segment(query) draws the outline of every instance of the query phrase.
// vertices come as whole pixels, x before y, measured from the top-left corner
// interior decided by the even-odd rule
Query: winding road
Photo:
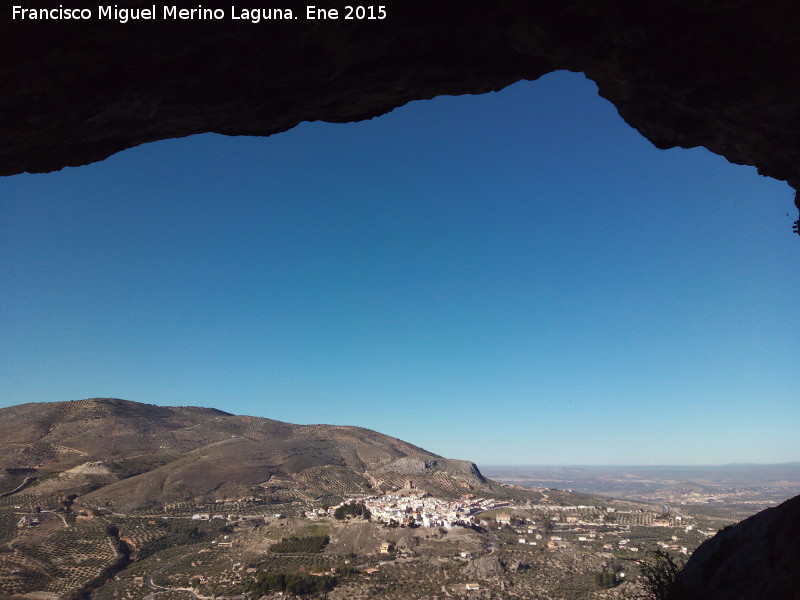
[[[17,493],[25,488],[28,484],[37,479],[37,476],[29,476],[24,479],[17,487],[10,491],[6,492],[0,493],[0,498],[6,497]]]
[[[212,600],[211,597],[202,596],[197,594],[192,590],[188,588],[178,587],[173,588],[163,586],[154,582],[154,577],[158,575],[164,571],[189,555],[187,554],[154,571],[146,576],[144,580],[145,585],[156,591],[148,595],[142,600],[157,600],[157,596],[163,592],[178,591],[189,593],[194,600]],[[215,597],[219,600],[248,600],[247,596],[243,595],[238,595],[227,597]]]

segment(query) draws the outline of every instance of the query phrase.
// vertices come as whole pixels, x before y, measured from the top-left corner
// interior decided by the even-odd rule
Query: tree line
[[[367,520],[371,518],[371,514],[368,508],[363,503],[353,503],[349,504],[344,504],[336,508],[334,512],[334,517],[338,520],[343,520],[346,516],[357,517],[355,516],[361,517]]]
[[[304,537],[293,537],[283,538],[269,549],[277,553],[294,553],[298,552],[305,553],[320,553],[330,540],[328,536],[308,536]]]
[[[261,572],[253,579],[248,581],[245,591],[251,593],[256,596],[260,596],[275,592],[284,592],[289,594],[304,595],[316,593],[322,593],[332,590],[337,582],[335,577],[325,575],[319,576],[303,574],[289,574]]]

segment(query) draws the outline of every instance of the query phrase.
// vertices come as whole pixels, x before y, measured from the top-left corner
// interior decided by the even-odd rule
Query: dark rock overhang
[[[494,2],[410,0],[386,4],[386,19],[344,20],[344,3],[325,3],[340,8],[339,20],[306,20],[304,6],[296,6],[294,20],[247,21],[230,19],[231,2],[208,2],[184,6],[223,9],[224,20],[177,20],[161,18],[162,4],[155,5],[159,19],[122,23],[112,20],[12,20],[12,6],[5,6],[3,19],[0,174],[50,171],[100,160],[117,151],[147,142],[205,132],[233,135],[271,135],[310,120],[344,122],[374,117],[412,100],[447,94],[483,93],[560,69],[581,71],[598,84],[601,95],[613,102],[624,119],[660,148],[703,146],[735,163],[756,166],[760,172],[800,188],[800,13],[794,3],[753,0],[639,2],[498,0]],[[58,7],[60,3],[44,0],[34,4],[20,2],[24,7]],[[151,2],[117,2],[121,8],[151,7]]]

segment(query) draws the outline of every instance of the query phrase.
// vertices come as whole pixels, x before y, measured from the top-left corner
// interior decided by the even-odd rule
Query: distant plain
[[[704,505],[758,510],[778,504],[800,493],[800,462],[777,464],[735,464],[715,466],[482,466],[482,470],[488,477],[501,482],[528,487],[553,488],[645,501],[690,505]]]

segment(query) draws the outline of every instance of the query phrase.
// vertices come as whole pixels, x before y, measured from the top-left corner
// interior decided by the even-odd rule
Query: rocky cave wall
[[[597,83],[601,95],[614,103],[622,117],[659,148],[703,146],[735,163],[756,166],[760,172],[800,188],[800,15],[794,2],[775,0],[664,0],[660,2],[576,0],[493,0],[406,0],[387,4],[385,20],[344,20],[344,2],[327,2],[325,8],[339,7],[339,21],[308,20],[301,9],[297,20],[254,22],[230,19],[231,3],[209,1],[201,6],[226,10],[225,20],[169,21],[12,21],[11,3],[3,8],[0,59],[3,89],[0,110],[0,175],[50,171],[100,160],[120,150],[151,141],[206,132],[234,135],[271,135],[310,120],[345,122],[377,116],[412,100],[447,94],[479,94],[560,69],[581,71]],[[800,584],[797,543],[782,546],[772,515],[763,527],[752,523],[730,532],[744,557],[768,548],[773,557],[788,552],[789,560],[780,560],[781,588],[768,588],[768,563],[748,572],[746,583],[736,567],[727,568],[721,588],[718,565],[732,556],[729,543],[710,544],[689,563],[684,579],[692,598],[787,598]],[[24,7],[59,7],[59,1],[41,0]],[[120,2],[122,8],[152,7],[143,1]],[[790,509],[796,535],[797,502]],[[740,585],[729,584],[739,575]]]
[[[679,574],[671,600],[797,600],[800,596],[800,495],[776,507],[765,510],[731,527],[725,529],[696,549],[683,571]]]
[[[343,122],[373,117],[412,100],[447,94],[482,93],[561,69],[583,72],[598,84],[601,94],[615,104],[623,118],[660,148],[703,146],[735,163],[757,166],[759,172],[800,188],[800,13],[791,2],[752,0],[642,2],[622,0],[494,1],[408,0],[387,5],[384,20],[338,20],[308,20],[301,9],[297,20],[253,22],[230,19],[231,3],[205,2],[202,7],[225,9],[224,20],[74,21],[11,20],[11,5],[4,6],[1,68],[4,85],[0,115],[0,174],[50,171],[100,160],[119,150],[151,141],[209,131],[233,135],[271,135],[308,120]],[[42,0],[23,6],[58,7],[60,2]],[[141,1],[117,3],[126,8],[153,6]],[[328,2],[325,7],[344,7],[344,2]]]

